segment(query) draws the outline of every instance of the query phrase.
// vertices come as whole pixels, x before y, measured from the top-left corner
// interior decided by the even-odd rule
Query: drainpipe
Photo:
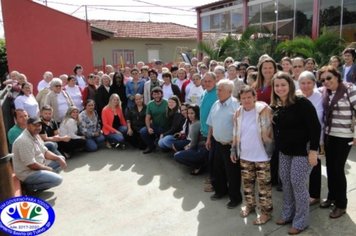
[[[200,13],[201,15],[201,10],[199,9],[195,10],[197,11],[197,44],[198,44],[203,41],[202,32],[201,18]],[[197,53],[197,57],[199,61],[201,61],[203,57],[203,53],[202,52],[198,52],[200,53]]]

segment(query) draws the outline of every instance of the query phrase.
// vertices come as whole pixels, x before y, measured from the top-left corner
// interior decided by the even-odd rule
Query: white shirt
[[[240,158],[247,161],[254,162],[263,162],[269,160],[261,139],[258,126],[256,119],[256,109],[253,109],[249,111],[244,110],[241,125],[241,151]]]
[[[69,87],[67,84],[65,87],[65,90],[71,98],[74,104],[80,111],[84,109],[83,108],[82,94],[79,87],[76,85],[73,87]]]
[[[203,95],[204,90],[201,85],[197,87],[197,86],[193,84],[190,89],[189,92],[189,93],[186,97],[186,102],[188,102],[190,104],[195,104],[199,105],[200,104],[202,93]]]
[[[187,79],[182,80],[178,79],[175,81],[175,84],[179,87],[180,91],[182,90],[182,86],[183,84],[186,80]]]
[[[86,84],[84,76],[77,76],[79,75],[75,76],[76,82],[77,80],[78,86],[82,89],[84,89],[86,86]]]
[[[46,80],[41,80],[38,84],[37,88],[38,92],[39,92],[45,88],[50,88],[50,83],[45,81]]]
[[[39,115],[39,106],[35,98],[31,93],[29,96],[23,95],[17,96],[14,102],[15,104],[15,108],[18,109],[22,109],[26,111],[28,113],[29,117],[34,117]]]
[[[62,92],[58,94],[57,95],[58,112],[58,114],[61,121],[62,121],[69,107],[66,99]]]
[[[162,86],[163,94],[163,98],[167,100],[173,95],[172,85],[170,83],[169,85],[163,84]]]

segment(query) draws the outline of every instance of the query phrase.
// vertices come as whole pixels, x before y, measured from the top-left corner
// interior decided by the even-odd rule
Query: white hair
[[[221,87],[220,86],[230,91],[231,92],[232,92],[234,88],[234,84],[232,80],[226,79],[222,79],[217,83],[217,87]]]
[[[308,71],[303,71],[299,76],[298,80],[299,84],[302,80],[307,79],[312,80],[315,84],[316,80],[315,76],[312,72]]]

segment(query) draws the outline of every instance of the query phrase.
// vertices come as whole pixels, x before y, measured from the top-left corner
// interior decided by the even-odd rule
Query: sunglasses
[[[334,76],[329,76],[331,75],[327,76],[324,78],[320,78],[321,83],[325,82],[325,80],[330,81],[333,77]]]
[[[301,65],[295,65],[297,66],[293,66],[293,68],[303,68],[303,66]]]
[[[53,87],[63,87],[60,85],[56,85]]]
[[[232,63],[232,61],[226,61],[226,63]]]

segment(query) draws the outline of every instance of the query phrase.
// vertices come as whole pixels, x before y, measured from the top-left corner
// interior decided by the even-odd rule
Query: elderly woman
[[[80,122],[80,129],[81,133],[85,136],[86,140],[86,150],[90,152],[97,151],[98,147],[99,146],[104,143],[105,139],[103,135],[102,134],[100,125],[98,115],[95,110],[95,104],[94,100],[88,99],[86,102],[85,106],[85,110],[82,111],[79,116]]]
[[[29,117],[37,117],[39,114],[39,106],[36,100],[31,91],[32,91],[32,84],[28,82],[26,82],[21,86],[22,88],[20,94],[16,98],[14,102],[15,104],[15,108],[18,109],[22,109],[26,111],[27,111]]]
[[[107,147],[109,148],[113,146],[118,147],[121,145],[122,148],[124,148],[124,136],[127,132],[127,124],[121,107],[121,103],[119,95],[114,93],[109,97],[109,102],[102,111],[102,123],[103,127],[102,130],[108,142]]]
[[[356,145],[356,134],[353,119],[356,109],[356,89],[355,85],[342,82],[341,75],[337,69],[331,66],[323,66],[319,72],[319,80],[324,84],[323,99],[325,130],[325,151],[327,172],[328,188],[329,191],[327,199],[321,203],[320,208],[329,208],[333,203],[335,206],[330,214],[330,218],[337,218],[346,213],[347,203],[347,183],[344,170],[346,161],[352,145]]]
[[[309,71],[305,71],[300,74],[298,81],[301,93],[311,102],[316,110],[321,127],[323,128],[323,109],[322,94],[315,88],[316,84],[316,79],[313,73]],[[321,183],[321,162],[318,158],[318,162],[316,166],[314,166],[311,172],[309,180],[310,205],[314,205],[320,201]],[[323,132],[321,132],[320,141],[320,147],[319,152],[322,153],[324,152]]]
[[[58,126],[62,121],[66,113],[70,107],[74,105],[74,104],[71,98],[67,92],[62,89],[62,81],[58,78],[53,78],[51,82],[50,83],[50,87],[51,91],[47,94],[44,103],[44,105],[48,105],[52,107],[53,109],[53,119],[57,122]]]
[[[247,217],[250,213],[255,211],[256,206],[255,191],[255,183],[258,182],[259,202],[261,214],[252,224],[261,225],[267,223],[271,218],[271,214],[273,209],[272,202],[272,189],[270,169],[270,161],[273,151],[272,111],[266,103],[262,102],[256,101],[256,92],[251,86],[245,86],[239,91],[238,98],[242,106],[236,112],[234,116],[234,133],[230,157],[232,162],[237,163],[240,158],[241,171],[241,175],[243,183],[243,189],[246,205],[239,214],[243,217]]]
[[[292,226],[287,233],[292,234],[298,234],[304,230],[309,226],[309,195],[306,183],[312,166],[317,165],[317,153],[319,145],[321,128],[315,109],[311,102],[307,99],[303,97],[299,97],[295,95],[295,88],[293,80],[289,74],[284,72],[279,72],[272,78],[272,89],[271,106],[273,110],[273,128],[276,134],[275,139],[279,149],[279,172],[283,186],[283,203],[281,217],[276,223],[279,225],[285,225],[292,222]]]
[[[75,150],[79,150],[84,148],[86,143],[85,137],[79,134],[79,130],[78,127],[80,122],[79,121],[79,109],[73,106],[69,108],[68,109],[61,125],[59,129],[59,135],[62,136],[69,136],[71,141],[67,142],[61,142],[59,143],[60,149],[63,153],[64,155],[67,159],[71,157],[71,153]]]
[[[70,75],[67,79],[67,84],[64,88],[72,100],[74,104],[80,111],[83,110],[83,100],[82,93],[80,88],[76,83],[75,77],[72,75]]]

